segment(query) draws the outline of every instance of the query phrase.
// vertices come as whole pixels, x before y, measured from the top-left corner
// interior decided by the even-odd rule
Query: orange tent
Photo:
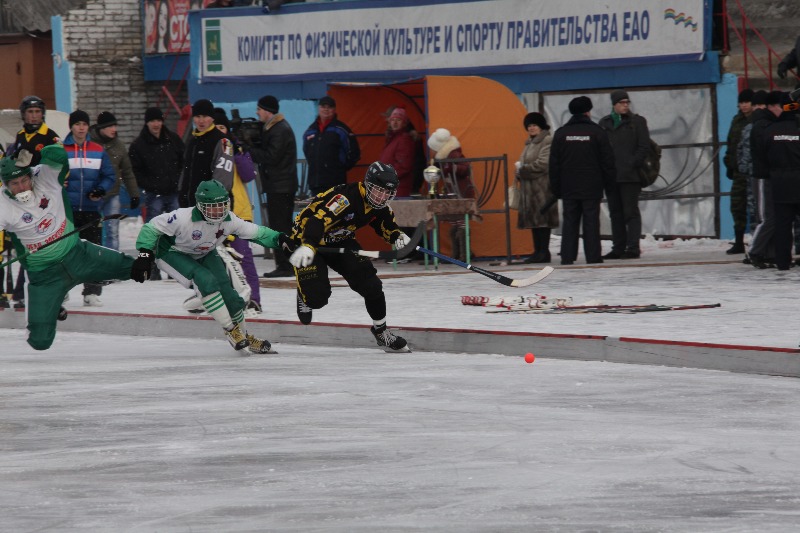
[[[514,167],[528,136],[521,123],[527,111],[517,96],[500,83],[482,77],[428,76],[420,79],[386,85],[366,84],[330,84],[327,93],[337,101],[337,113],[357,134],[362,152],[361,164],[350,172],[348,180],[355,181],[362,179],[367,166],[378,158],[384,143],[387,124],[384,112],[391,106],[401,105],[406,108],[410,121],[424,138],[425,148],[429,134],[439,128],[446,128],[459,139],[466,158],[508,156],[508,182],[512,184]],[[485,213],[482,222],[471,223],[471,244],[473,256],[506,256],[506,223],[504,213]],[[516,213],[511,211],[511,255],[530,254],[532,250],[531,231],[516,229]],[[504,201],[505,187],[502,178],[480,210],[502,210]],[[379,243],[373,232],[361,230],[359,237],[365,246],[380,247]],[[441,251],[447,254],[451,249],[447,232],[444,228],[440,233]],[[478,190],[482,189],[483,176],[473,164],[474,176]]]

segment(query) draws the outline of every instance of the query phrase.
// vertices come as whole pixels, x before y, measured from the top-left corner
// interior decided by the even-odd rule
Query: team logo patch
[[[192,233],[191,238],[194,240],[198,240],[202,238],[202,232],[198,230],[194,230]]]
[[[36,233],[41,235],[45,235],[51,232],[54,226],[55,218],[52,214],[48,214],[41,219],[37,225],[36,229]]]
[[[349,213],[351,214],[346,215],[344,219],[345,221],[349,221],[353,219],[354,217],[354,213]]]
[[[35,146],[34,150],[40,153],[44,146],[42,143],[40,143]],[[56,142],[58,142],[58,139],[56,139]]]
[[[39,206],[41,209],[45,209],[47,208],[49,204],[49,200],[47,197],[43,197],[40,202]]]
[[[326,208],[330,211],[335,215],[337,215],[340,213],[350,205],[349,200],[345,196],[341,194],[337,194],[331,199],[326,203]]]
[[[200,253],[206,253],[215,248],[216,247],[215,243],[212,243],[206,242],[196,245],[193,249],[194,251]]]
[[[24,213],[22,217],[22,221],[26,223],[30,223],[33,219],[33,216],[29,213]]]

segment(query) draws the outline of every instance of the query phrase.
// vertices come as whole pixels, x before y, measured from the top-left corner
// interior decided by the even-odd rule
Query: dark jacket
[[[770,111],[766,109],[756,109],[751,116],[752,124],[752,128],[750,134],[750,143],[753,171],[752,173],[755,178],[764,179],[768,177],[768,165],[766,160],[764,136],[765,129],[776,120],[775,115]]]
[[[621,122],[615,127],[613,117],[609,114],[599,121],[599,125],[608,132],[608,136],[613,150],[616,170],[616,181],[620,183],[629,183],[633,182],[640,183],[640,177],[638,171],[642,166],[648,150],[650,136],[646,119],[640,115],[634,114],[621,115]]]
[[[310,125],[303,135],[303,152],[308,163],[308,185],[311,190],[324,191],[333,186],[346,183],[346,174],[360,159],[360,148],[356,137],[347,125],[341,122],[336,115],[321,131],[319,117]]]
[[[17,134],[14,143],[7,147],[6,154],[9,157],[17,157],[18,152],[23,149],[29,151],[33,156],[31,164],[33,166],[39,164],[41,159],[41,150],[44,146],[48,146],[60,142],[59,136],[44,123],[33,133],[27,133],[25,129],[21,129]]]
[[[551,191],[558,198],[572,200],[602,200],[604,189],[612,185],[616,179],[616,171],[613,152],[606,131],[585,115],[574,115],[567,123],[555,132],[551,146],[549,169]]]
[[[739,111],[732,120],[727,139],[727,149],[723,161],[726,167],[726,174],[729,179],[733,179],[738,176],[745,177],[738,172],[737,151],[738,145],[744,128],[749,122],[748,117]]]
[[[158,138],[152,135],[147,126],[144,126],[138,137],[132,143],[129,150],[129,154],[138,186],[147,193],[162,195],[169,195],[177,192],[181,173],[184,163],[184,156],[185,146],[178,135],[163,126]]]
[[[774,203],[781,203],[800,204],[800,128],[797,115],[793,113],[783,113],[777,120],[769,125],[764,131],[765,151],[769,172],[769,179],[772,187]]]
[[[792,69],[800,66],[800,36],[798,36],[795,43],[795,47],[785,56],[779,64],[779,68],[783,68],[785,70]]]
[[[109,138],[103,135],[98,127],[95,125],[90,128],[90,134],[93,140],[102,145],[108,155],[114,169],[117,178],[115,184],[111,189],[107,191],[106,198],[120,194],[120,186],[124,185],[126,190],[131,198],[138,198],[140,194],[133,170],[128,151],[122,141],[118,136],[114,138]]]
[[[229,192],[233,185],[233,170],[234,166],[233,143],[213,125],[203,132],[193,131],[192,136],[187,145],[184,157],[184,166],[179,187],[179,203],[181,207],[190,207],[195,205],[195,192],[200,182],[214,179],[219,180]]]
[[[260,147],[251,147],[249,151],[254,162],[258,164],[261,175],[263,192],[279,194],[295,194],[298,188],[297,169],[297,152],[295,136],[291,127],[282,114],[278,112],[263,128]]]

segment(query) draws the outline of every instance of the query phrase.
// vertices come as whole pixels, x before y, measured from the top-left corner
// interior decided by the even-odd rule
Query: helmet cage
[[[42,119],[44,120],[46,112],[46,106],[43,100],[36,96],[30,95],[32,96],[26,96],[22,101],[19,108],[21,118],[24,122],[25,116],[25,111],[30,108],[39,108],[42,112]]]
[[[395,198],[397,190],[383,187],[371,181],[367,180],[365,183],[366,195],[366,201],[372,208],[377,209],[385,208],[388,202]]]
[[[230,198],[223,201],[206,202],[198,200],[196,207],[207,221],[212,222],[221,222],[227,217],[230,211]]]

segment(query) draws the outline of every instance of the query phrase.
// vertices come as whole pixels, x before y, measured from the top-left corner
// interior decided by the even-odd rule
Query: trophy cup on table
[[[423,173],[425,181],[430,184],[428,195],[432,199],[436,198],[436,188],[437,184],[441,178],[441,170],[437,167],[432,164],[430,166],[424,169]]]

